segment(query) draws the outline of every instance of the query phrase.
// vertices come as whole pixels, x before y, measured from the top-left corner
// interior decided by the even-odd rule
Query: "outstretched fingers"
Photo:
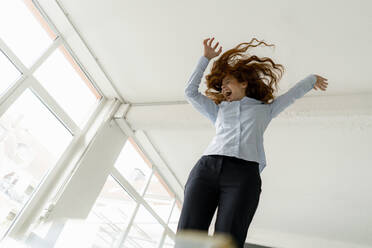
[[[203,43],[206,47],[207,45],[207,43],[210,38],[206,38],[208,39],[204,39]]]
[[[212,37],[210,40],[210,38],[204,39],[203,43],[204,45],[204,56],[210,59],[211,59],[219,55],[222,51],[222,45],[218,50],[219,43],[220,42],[218,42],[212,46],[213,40],[216,38]]]
[[[208,46],[211,47],[211,45],[214,39],[214,36],[209,42]]]
[[[322,91],[326,90],[328,84],[329,83],[325,81],[329,80],[321,76],[317,75],[316,76],[317,80],[313,88],[316,90],[319,89],[324,90]]]
[[[324,91],[325,90],[326,90],[328,83],[319,81],[320,82],[317,82],[314,86],[314,88],[315,90],[320,89]]]

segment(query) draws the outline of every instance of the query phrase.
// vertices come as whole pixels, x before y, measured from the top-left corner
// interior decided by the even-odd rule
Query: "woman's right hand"
[[[211,46],[214,39],[214,36],[212,39],[208,38],[203,41],[204,47],[204,56],[208,58],[209,60],[219,55],[222,51],[222,45],[218,51],[215,51],[219,43],[218,41],[214,47]],[[210,40],[209,42],[207,41]]]

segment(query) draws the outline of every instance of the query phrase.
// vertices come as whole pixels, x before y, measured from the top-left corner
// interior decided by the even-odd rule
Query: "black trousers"
[[[195,230],[208,231],[208,229],[217,206],[218,206],[217,215],[215,226],[215,233],[223,233],[231,235],[235,241],[238,248],[243,248],[249,226],[256,211],[258,205],[261,192],[261,179],[259,171],[258,163],[254,161],[249,161],[233,157],[221,155],[205,155],[200,158],[191,171],[185,186],[184,195],[184,201],[177,229],[177,233],[182,230]]]

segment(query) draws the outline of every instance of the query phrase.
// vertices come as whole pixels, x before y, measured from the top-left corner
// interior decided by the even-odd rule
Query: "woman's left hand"
[[[314,90],[320,89],[324,91],[326,90],[328,84],[329,83],[324,81],[329,80],[318,75],[314,74],[316,76],[317,80],[313,88],[316,89]]]

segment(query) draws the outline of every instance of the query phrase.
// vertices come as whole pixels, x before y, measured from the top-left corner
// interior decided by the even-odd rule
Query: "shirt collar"
[[[262,103],[262,101],[252,98],[245,96],[239,101],[243,102],[256,103]]]
[[[239,100],[240,102],[245,103],[261,104],[262,102],[262,101],[249,97],[245,96],[240,100]],[[230,102],[226,101],[223,101],[222,104],[230,103]],[[239,102],[238,101],[235,101],[231,102],[231,103],[235,102]]]

